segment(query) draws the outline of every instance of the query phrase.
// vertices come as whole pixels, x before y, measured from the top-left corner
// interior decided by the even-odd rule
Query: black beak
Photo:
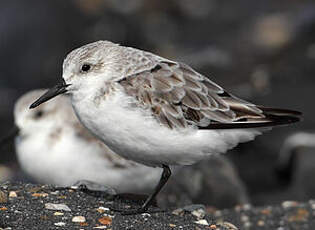
[[[66,93],[67,92],[67,88],[69,85],[69,84],[67,85],[64,80],[63,81],[47,91],[47,92],[34,102],[29,108],[31,109],[35,108],[41,104],[51,99],[60,94]]]
[[[16,126],[14,126],[5,137],[1,138],[0,143],[0,145],[1,147],[5,145],[9,142],[13,140],[19,133],[19,128]]]

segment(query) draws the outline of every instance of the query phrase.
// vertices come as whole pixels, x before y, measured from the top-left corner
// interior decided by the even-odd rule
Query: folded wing
[[[119,82],[129,96],[133,97],[137,100],[137,105],[145,109],[150,109],[154,117],[163,125],[171,129],[177,128],[178,129],[193,126],[200,129],[224,129],[265,127],[288,124],[296,122],[300,120],[301,113],[295,111],[258,106],[238,98],[228,93],[221,87],[185,64],[169,61],[158,58],[154,67],[139,73],[132,74],[121,80]]]

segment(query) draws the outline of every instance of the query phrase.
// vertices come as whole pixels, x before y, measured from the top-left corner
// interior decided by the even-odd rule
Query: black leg
[[[154,199],[166,183],[171,175],[171,171],[169,167],[170,166],[163,165],[163,171],[159,182],[154,191],[148,198],[142,206],[141,208],[145,210],[149,207]]]
[[[122,215],[127,215],[143,213],[146,211],[153,201],[157,195],[166,183],[170,177],[171,175],[171,171],[168,165],[163,165],[163,171],[159,182],[155,188],[153,193],[149,196],[145,202],[141,207],[142,208],[131,210],[121,210],[110,208],[114,211],[121,212]]]

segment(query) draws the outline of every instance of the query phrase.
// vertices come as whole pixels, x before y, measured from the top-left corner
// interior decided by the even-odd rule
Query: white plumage
[[[61,96],[52,102],[42,105],[34,110],[29,110],[28,107],[31,102],[43,94],[44,90],[34,90],[22,96],[17,102],[15,108],[15,122],[20,131],[15,144],[18,160],[23,170],[38,182],[58,185],[63,186],[70,186],[81,180],[87,180],[114,188],[118,191],[122,192],[133,191],[142,192],[153,188],[160,175],[160,170],[151,168],[128,161],[118,156],[102,143],[96,139],[79,123],[72,110],[69,98],[65,96]]]
[[[93,94],[87,95],[86,94],[73,96],[72,103],[77,114],[82,123],[96,135],[114,151],[126,158],[144,164],[152,166],[159,166],[163,164],[170,165],[187,165],[192,164],[212,154],[224,153],[229,149],[235,147],[238,143],[253,140],[255,136],[262,133],[257,129],[208,130],[199,130],[192,127],[182,130],[172,130],[159,124],[152,116],[148,110],[143,110],[133,107],[132,99],[122,92],[118,91],[108,95],[97,106]],[[80,97],[80,101],[75,99]],[[81,94],[78,90],[77,94]]]

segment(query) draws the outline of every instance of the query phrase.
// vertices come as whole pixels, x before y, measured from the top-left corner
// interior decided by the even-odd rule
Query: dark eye
[[[81,67],[81,71],[83,72],[87,72],[91,69],[91,65],[89,64],[83,64]]]
[[[38,119],[42,117],[44,113],[42,112],[44,111],[40,110],[35,113],[35,118]]]

